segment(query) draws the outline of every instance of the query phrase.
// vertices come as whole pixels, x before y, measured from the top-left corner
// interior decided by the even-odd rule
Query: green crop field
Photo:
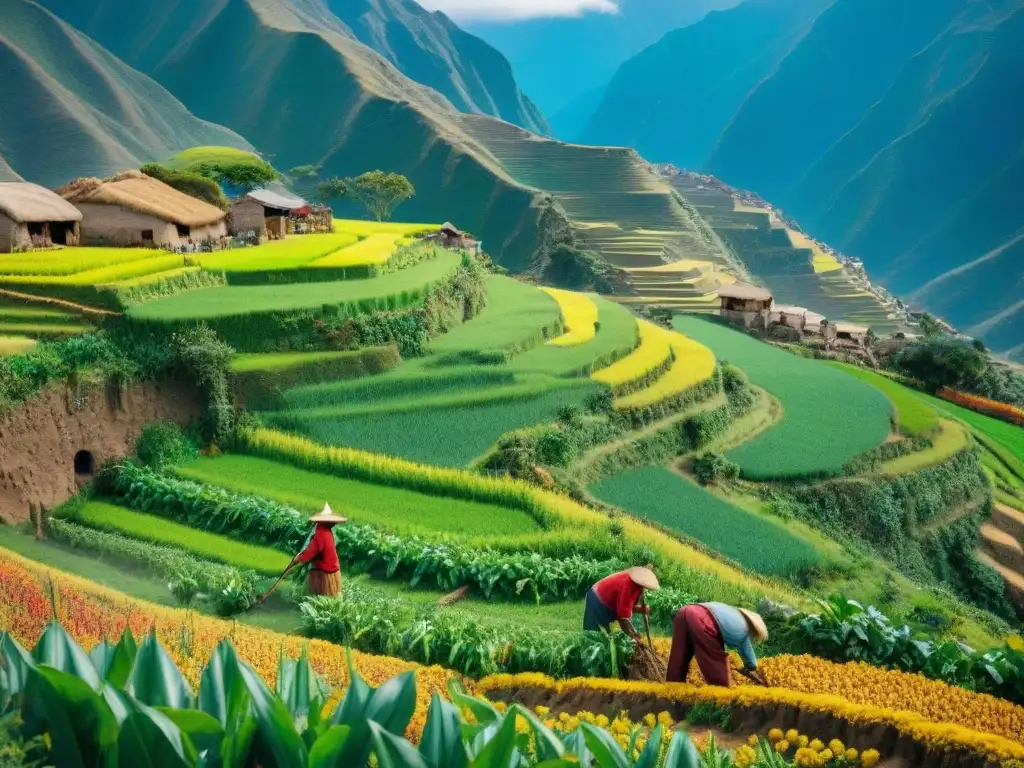
[[[84,506],[73,519],[78,522],[89,527],[123,534],[129,537],[182,548],[199,556],[225,564],[269,574],[278,574],[290,563],[290,556],[269,548],[250,545],[161,518],[99,501],[91,501]]]
[[[395,412],[376,412],[345,418],[334,418],[291,411],[276,417],[269,415],[265,417],[269,423],[304,435],[316,441],[331,445],[346,446],[443,466],[465,466],[483,454],[506,432],[532,425],[553,422],[561,406],[582,404],[598,387],[589,381],[556,381],[526,396],[516,388],[514,399],[494,399],[494,393],[484,392],[489,398],[484,402],[468,403],[464,395],[452,396],[445,406],[432,399],[434,406],[411,409],[408,403],[398,401],[395,405],[403,409]]]
[[[722,325],[690,316],[677,316],[674,320],[675,328],[711,348],[719,359],[737,365],[746,371],[751,381],[779,399],[784,407],[784,416],[777,425],[728,453],[729,458],[739,464],[745,477],[756,480],[823,476],[839,473],[850,460],[882,443],[890,433],[892,404],[881,392],[870,385],[822,362],[798,357]]]
[[[105,265],[65,274],[0,274],[0,285],[54,285],[65,286],[108,285],[173,269],[184,265],[184,257],[157,250],[146,250],[146,258],[130,258]]]
[[[613,302],[595,297],[593,300],[597,307],[599,328],[593,340],[575,346],[540,345],[513,359],[507,368],[516,372],[536,372],[556,376],[587,374],[606,366],[630,353],[637,346],[639,332],[635,317],[623,307]]]
[[[939,427],[937,412],[921,398],[918,393],[886,377],[869,370],[847,364],[830,362],[828,364],[846,372],[870,384],[884,393],[892,402],[897,411],[900,431],[908,435],[928,436]]]
[[[136,319],[168,322],[237,316],[267,312],[320,308],[324,305],[357,304],[361,302],[384,303],[389,301],[400,305],[401,295],[421,293],[451,274],[461,261],[457,253],[444,252],[432,259],[395,273],[363,280],[275,285],[214,287],[154,300],[133,308],[129,314]]]
[[[490,504],[436,496],[312,472],[257,457],[230,454],[215,458],[201,458],[176,470],[177,474],[199,482],[224,487],[239,493],[263,496],[311,513],[319,512],[326,501],[338,513],[357,523],[371,524],[393,531],[437,536],[494,536],[518,534],[540,530],[538,524],[523,511]]]
[[[310,234],[290,236],[284,239],[245,248],[239,248],[193,256],[206,270],[238,272],[285,269],[290,269],[303,266],[355,244],[359,238],[352,234]]]
[[[30,255],[18,254],[0,255],[0,275],[47,276],[60,277],[152,258],[162,253],[151,249],[136,248],[74,247],[35,252]]]
[[[971,446],[971,439],[967,430],[957,423],[943,419],[939,421],[939,431],[931,438],[933,443],[930,448],[905,455],[881,464],[878,468],[878,473],[888,477],[893,477],[907,475],[944,462]]]
[[[1024,428],[978,413],[941,399],[922,393],[918,393],[922,399],[939,410],[964,422],[974,430],[981,433],[1007,450],[1019,461],[1024,461]]]
[[[343,351],[320,351],[315,352],[256,353],[235,355],[231,363],[231,372],[242,373],[257,371],[281,371],[304,365],[357,355],[359,352]]]
[[[820,554],[811,544],[789,532],[783,523],[770,520],[727,503],[700,487],[662,467],[643,467],[614,475],[592,486],[590,491],[600,499],[702,543],[754,571],[770,575],[791,575],[820,562]]]

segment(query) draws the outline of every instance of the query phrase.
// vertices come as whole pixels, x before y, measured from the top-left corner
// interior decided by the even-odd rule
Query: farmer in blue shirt
[[[763,619],[757,613],[720,603],[711,602],[683,606],[674,617],[673,636],[666,680],[670,682],[685,682],[691,661],[696,657],[703,679],[710,685],[728,687],[730,683],[730,667],[726,648],[736,649],[744,662],[743,674],[761,685],[767,685],[765,678],[757,668],[757,659],[753,646],[753,641],[762,642],[767,638],[768,632]]]

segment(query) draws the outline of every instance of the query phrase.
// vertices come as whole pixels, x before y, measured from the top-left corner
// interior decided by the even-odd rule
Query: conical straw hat
[[[632,567],[626,570],[630,578],[634,583],[647,589],[656,590],[660,589],[660,585],[655,574],[651,569],[644,567]]]
[[[335,515],[328,504],[326,502],[322,512],[309,518],[310,521],[316,523],[329,523],[338,524],[347,522],[347,518],[341,516]]]
[[[759,642],[765,641],[768,637],[768,630],[762,617],[758,614],[752,611],[741,608],[739,610],[747,621],[750,628]]]

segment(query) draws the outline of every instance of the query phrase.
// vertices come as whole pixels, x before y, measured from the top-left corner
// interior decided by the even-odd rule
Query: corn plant
[[[285,768],[341,768],[365,766],[372,760],[380,768],[526,768],[530,767],[563,768],[579,764],[599,768],[700,768],[700,756],[684,732],[677,732],[665,748],[660,725],[635,761],[626,755],[609,732],[586,723],[564,738],[546,727],[532,712],[515,703],[502,713],[486,701],[471,697],[456,680],[449,685],[450,701],[434,694],[418,746],[404,738],[416,709],[415,673],[407,671],[375,688],[368,685],[349,661],[350,685],[344,697],[328,716],[323,709],[330,692],[302,656],[298,661],[281,658],[276,690],[271,690],[225,639],[215,650],[194,693],[152,633],[138,646],[128,630],[115,645],[104,642],[87,654],[56,622],[49,626],[31,654],[5,632],[0,639],[0,720],[23,751],[22,765],[45,764],[65,768],[149,766],[156,768],[247,768],[252,765]]]

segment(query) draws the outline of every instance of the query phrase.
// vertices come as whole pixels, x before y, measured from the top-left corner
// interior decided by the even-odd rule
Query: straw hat
[[[764,642],[768,637],[768,631],[765,623],[762,617],[758,614],[752,611],[741,608],[739,610],[746,620],[751,630],[759,642]]]
[[[322,512],[309,518],[310,522],[318,523],[339,524],[347,522],[347,518],[341,516],[335,515],[328,504],[325,504]]]
[[[656,590],[661,589],[658,580],[655,574],[650,568],[644,567],[631,567],[626,571],[633,582],[638,585],[647,589]]]

